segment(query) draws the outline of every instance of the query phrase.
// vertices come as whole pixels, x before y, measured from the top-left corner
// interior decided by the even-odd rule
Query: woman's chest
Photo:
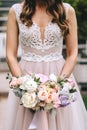
[[[45,47],[45,49],[48,48],[46,49],[54,47],[60,44],[60,41],[61,43],[63,38],[61,30],[56,23],[48,22],[48,23],[47,27],[46,25],[44,29],[40,28],[40,26],[34,22],[33,23],[31,27],[28,27],[21,23],[19,24],[19,28],[20,42],[27,46],[32,46],[37,48],[41,48]]]

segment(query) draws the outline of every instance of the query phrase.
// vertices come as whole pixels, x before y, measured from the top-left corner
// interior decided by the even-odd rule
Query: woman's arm
[[[61,76],[64,76],[69,77],[72,72],[77,61],[78,49],[78,45],[77,30],[77,22],[75,12],[73,8],[71,6],[68,13],[69,28],[70,33],[66,36],[65,40],[66,44],[66,51],[67,55],[65,63],[61,73]]]
[[[21,75],[21,71],[18,64],[17,57],[18,43],[18,27],[15,14],[14,10],[11,8],[9,12],[8,19],[7,31],[6,44],[6,59],[11,72],[13,76],[20,76]]]

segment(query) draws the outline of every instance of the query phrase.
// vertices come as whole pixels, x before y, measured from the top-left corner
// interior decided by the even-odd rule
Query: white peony
[[[20,85],[20,88],[24,90],[28,90],[26,91],[31,92],[36,91],[37,87],[37,83],[32,79],[28,80],[27,80],[23,83],[25,84]]]
[[[36,94],[34,93],[27,93],[27,92],[22,96],[21,100],[24,106],[24,107],[31,108],[35,107],[35,106],[37,102],[36,98]]]
[[[69,91],[69,90],[71,86],[70,83],[66,82],[68,83],[64,83],[63,85],[63,89],[61,89],[65,91]]]
[[[26,75],[22,77],[23,81],[31,80],[33,78],[29,75]]]
[[[49,77],[50,80],[53,81],[57,82],[57,78],[54,74],[50,74]]]

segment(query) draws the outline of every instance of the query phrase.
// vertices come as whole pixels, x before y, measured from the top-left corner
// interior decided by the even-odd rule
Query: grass
[[[87,95],[83,95],[82,97],[85,104],[86,110],[87,108]]]

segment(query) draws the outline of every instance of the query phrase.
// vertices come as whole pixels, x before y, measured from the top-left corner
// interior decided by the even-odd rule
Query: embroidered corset
[[[61,57],[62,59],[62,50],[63,42],[63,38],[61,30],[57,24],[55,23],[49,22],[47,26],[45,28],[44,33],[44,37],[42,41],[42,38],[40,28],[33,20],[33,25],[32,23],[31,27],[27,27],[26,25],[22,24],[22,22],[20,20],[20,14],[22,10],[22,8],[21,4],[15,4],[11,7],[14,9],[19,28],[19,44],[21,44],[22,52],[22,59],[30,61],[34,61],[39,62],[44,61],[46,62],[60,59]],[[63,4],[66,5],[68,4]]]

